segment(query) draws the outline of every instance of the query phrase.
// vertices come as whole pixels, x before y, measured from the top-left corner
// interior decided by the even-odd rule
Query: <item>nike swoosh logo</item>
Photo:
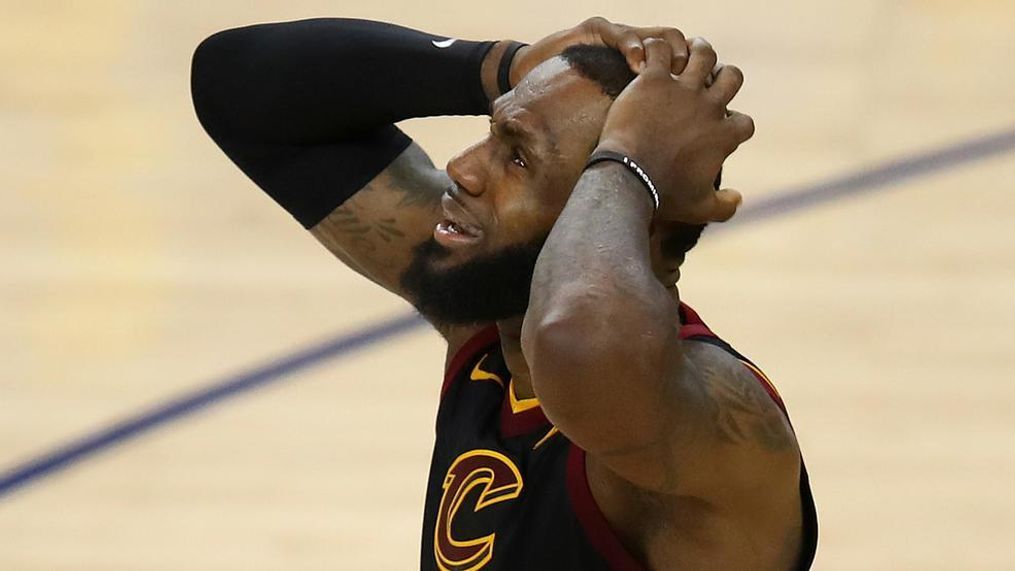
[[[505,382],[497,375],[483,370],[479,367],[490,354],[486,354],[474,367],[470,376],[470,380],[477,381],[492,380],[503,387]]]
[[[458,40],[454,38],[451,38],[446,40],[440,41],[433,40],[431,41],[434,46],[438,48],[448,48]]]

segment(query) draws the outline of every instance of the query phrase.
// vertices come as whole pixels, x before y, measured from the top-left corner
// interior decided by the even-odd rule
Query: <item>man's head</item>
[[[492,106],[491,129],[487,137],[456,155],[446,166],[452,184],[442,199],[446,217],[433,236],[417,248],[412,263],[403,278],[403,285],[413,296],[421,312],[439,321],[449,323],[483,322],[522,315],[527,307],[533,269],[540,250],[596,145],[611,102],[634,77],[622,55],[611,48],[584,45],[571,47],[535,68],[511,91],[497,99]],[[652,238],[653,266],[661,278],[674,273],[704,227],[668,223],[656,225]]]

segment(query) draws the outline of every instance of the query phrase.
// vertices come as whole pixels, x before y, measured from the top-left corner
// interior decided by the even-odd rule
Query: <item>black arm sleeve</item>
[[[489,113],[489,103],[481,85],[480,66],[494,43],[453,40],[390,24],[363,20],[331,18],[258,25],[219,32],[203,41],[193,56],[191,86],[197,117],[208,133],[238,167],[306,228],[313,226],[378,174],[412,142],[394,123],[407,118],[446,115],[477,115]]]

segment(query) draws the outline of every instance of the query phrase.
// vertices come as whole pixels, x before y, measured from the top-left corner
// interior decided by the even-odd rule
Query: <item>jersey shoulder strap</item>
[[[499,331],[494,323],[477,332],[465,342],[448,362],[441,390],[441,397],[443,397],[464,366],[482,352],[499,342]]]
[[[679,313],[681,321],[680,339],[699,341],[711,344],[722,349],[736,358],[753,374],[772,399],[788,418],[788,414],[783,399],[774,385],[764,372],[748,358],[739,352],[724,340],[720,338],[709,328],[692,308],[681,302],[679,309]]]

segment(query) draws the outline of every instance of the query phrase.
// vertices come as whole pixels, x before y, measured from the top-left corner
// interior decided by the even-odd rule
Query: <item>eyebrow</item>
[[[506,137],[523,140],[533,143],[539,142],[534,132],[517,119],[509,119],[498,121],[491,116],[490,119],[490,124],[495,127],[495,131],[502,134]]]
[[[527,146],[535,151],[550,151],[557,152],[557,148],[555,140],[549,133],[546,133],[546,140],[540,139],[535,131],[530,128],[523,122],[516,118],[510,118],[505,120],[497,121],[491,116],[490,119],[490,124],[494,126],[497,132],[507,138],[525,142]],[[541,162],[547,158],[543,156],[536,156],[531,158]]]

